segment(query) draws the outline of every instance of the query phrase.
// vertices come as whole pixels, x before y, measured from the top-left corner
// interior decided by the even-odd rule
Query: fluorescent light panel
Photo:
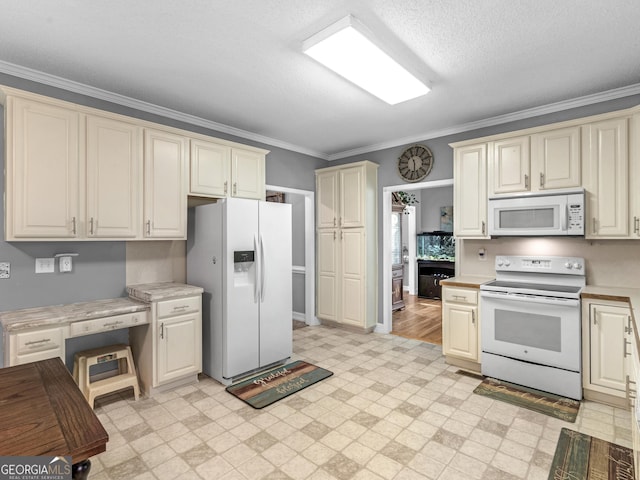
[[[392,105],[424,95],[429,92],[429,88],[368,39],[365,35],[355,28],[358,24],[352,16],[347,16],[303,42],[303,52],[358,86],[386,102]]]

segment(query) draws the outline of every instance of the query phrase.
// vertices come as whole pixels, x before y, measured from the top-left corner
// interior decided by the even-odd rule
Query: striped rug
[[[581,402],[542,391],[487,377],[482,382],[474,391],[475,393],[541,413],[570,422],[575,422]]]
[[[631,480],[635,479],[633,452],[631,449],[571,430],[562,428],[549,475],[548,480],[566,479],[577,480]]]
[[[330,377],[334,373],[303,361],[298,361],[267,371],[226,388],[225,390],[257,409],[263,408],[326,378]]]

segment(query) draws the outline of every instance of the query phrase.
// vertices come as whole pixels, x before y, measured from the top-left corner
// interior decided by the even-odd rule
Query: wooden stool
[[[81,391],[92,408],[96,397],[133,386],[135,401],[139,396],[139,386],[131,349],[128,345],[119,344],[82,351],[75,354],[73,376]],[[118,374],[114,376],[93,382],[90,381],[90,366],[99,364],[118,360]]]

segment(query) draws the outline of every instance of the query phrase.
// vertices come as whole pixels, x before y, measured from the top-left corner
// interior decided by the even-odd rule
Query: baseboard
[[[294,311],[293,313],[292,311],[293,319],[294,320],[305,322],[306,320],[306,315],[305,313],[297,312]]]

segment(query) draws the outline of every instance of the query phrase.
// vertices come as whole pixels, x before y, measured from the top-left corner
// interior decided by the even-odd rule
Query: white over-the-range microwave
[[[585,193],[583,188],[576,190],[562,190],[510,196],[491,197],[488,202],[488,217],[489,235],[494,236],[584,236],[585,208]]]

